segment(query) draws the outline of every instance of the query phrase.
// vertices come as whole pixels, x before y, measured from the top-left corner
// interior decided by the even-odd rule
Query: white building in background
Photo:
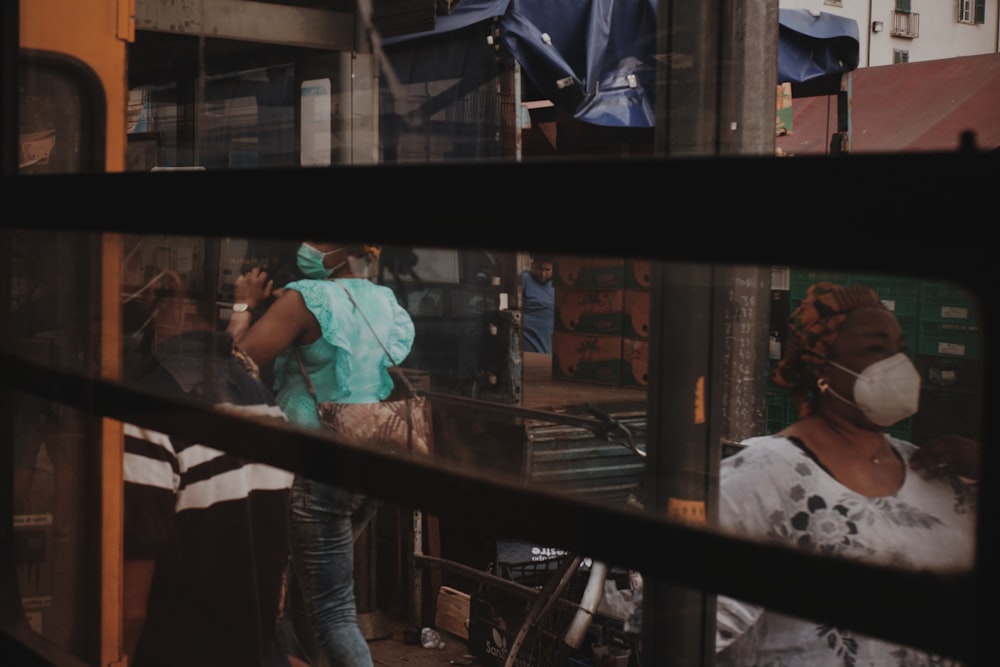
[[[895,63],[923,61],[1000,52],[1000,0],[778,0],[781,9],[802,9],[825,12],[854,19],[858,23],[860,44],[859,67],[887,65]]]

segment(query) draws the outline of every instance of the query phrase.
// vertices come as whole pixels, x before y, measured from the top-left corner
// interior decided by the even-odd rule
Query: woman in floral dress
[[[786,353],[775,372],[775,383],[788,390],[799,411],[799,420],[777,434],[748,438],[739,452],[723,461],[720,474],[720,521],[723,528],[808,549],[819,553],[905,568],[960,569],[974,565],[978,444],[956,436],[922,448],[887,434],[886,429],[917,412],[921,378],[906,355],[906,342],[896,318],[871,289],[860,285],[841,286],[817,282],[791,316]],[[788,616],[720,595],[717,616],[717,664],[769,666],[905,666],[954,664],[946,659],[825,623]]]

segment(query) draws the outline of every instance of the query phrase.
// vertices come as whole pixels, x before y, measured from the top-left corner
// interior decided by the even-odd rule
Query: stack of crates
[[[644,388],[648,383],[648,344],[650,313],[650,261],[621,258],[582,258],[571,256],[559,256],[554,261],[555,314],[552,363],[553,377],[557,379],[609,385]]]
[[[916,365],[918,358],[918,352],[921,348],[922,301],[926,298],[922,290],[924,281],[879,274],[844,271],[818,271],[807,269],[791,269],[789,286],[790,292],[789,307],[793,310],[800,304],[811,284],[824,281],[840,285],[862,284],[872,288],[886,307],[894,313],[907,342],[907,352]],[[768,393],[768,431],[773,433],[799,418],[786,390],[780,389],[769,378]],[[889,428],[889,434],[904,440],[912,440],[914,417],[910,417]],[[777,362],[771,361],[772,376]]]
[[[980,316],[977,311],[977,305],[967,293],[952,284],[934,281],[922,281],[920,285],[920,304],[916,362],[922,381],[920,412],[914,417],[915,440],[920,443],[942,435],[957,434],[979,440],[982,414],[982,337]]]
[[[881,275],[855,273],[852,282],[866,285],[875,290],[883,304],[894,314],[901,327],[904,338],[907,343],[907,353],[916,364],[916,348],[919,338],[918,323],[920,280]],[[912,440],[914,418],[910,417],[887,429],[889,434],[907,441]]]

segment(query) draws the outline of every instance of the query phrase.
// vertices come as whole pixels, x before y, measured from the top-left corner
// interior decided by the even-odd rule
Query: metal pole
[[[651,272],[651,286],[647,463],[644,504],[648,511],[661,512],[687,524],[704,525],[706,518],[706,502],[711,491],[706,473],[712,456],[708,424],[713,326],[712,306],[714,277],[711,265],[665,264],[654,261]],[[714,605],[706,594],[656,579],[644,574],[642,642],[643,652],[642,664],[660,667],[698,666],[711,663],[714,653]]]
[[[658,7],[657,52],[660,65],[657,72],[656,101],[657,116],[654,139],[655,155],[662,156],[739,154],[752,155],[772,155],[774,151],[775,90],[777,81],[778,0],[710,0],[694,3],[677,0],[660,0]]]
[[[750,436],[765,433],[767,425],[767,394],[771,267],[727,266],[716,269],[714,320],[718,324],[712,328],[716,336],[712,387],[718,387],[713,395],[710,423],[710,442],[719,444],[713,449],[712,470],[717,470],[722,445],[727,442],[738,442]],[[709,522],[715,519],[709,512]]]
[[[766,267],[714,267],[710,265],[670,265],[654,263],[651,278],[650,370],[645,507],[695,527],[713,524],[723,441],[765,432],[766,423],[767,348],[770,301],[770,269]],[[710,665],[714,663],[715,596],[661,581],[649,580],[644,583],[643,664],[672,667]]]

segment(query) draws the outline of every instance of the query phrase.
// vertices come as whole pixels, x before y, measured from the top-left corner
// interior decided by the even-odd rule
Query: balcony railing
[[[919,36],[919,13],[893,11],[893,21],[891,35],[896,37],[915,38]]]

